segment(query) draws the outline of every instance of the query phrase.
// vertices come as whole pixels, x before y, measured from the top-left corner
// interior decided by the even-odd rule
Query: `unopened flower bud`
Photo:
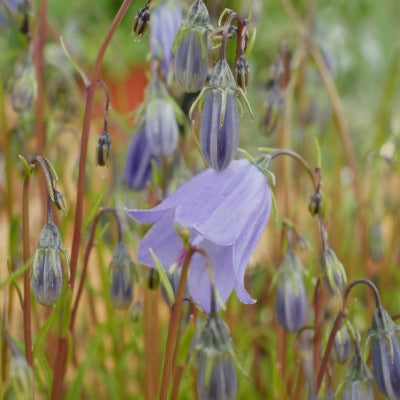
[[[147,285],[149,289],[154,290],[158,288],[160,283],[160,279],[158,271],[154,269],[150,269],[149,272],[148,278]]]
[[[142,319],[143,315],[143,305],[141,301],[140,300],[136,302],[135,302],[130,312],[133,322],[137,322],[141,320],[139,319]]]
[[[396,334],[397,327],[385,309],[378,307],[375,312],[369,334],[371,341],[372,371],[377,386],[380,392],[391,400],[396,400],[400,399],[400,345]]]
[[[208,11],[203,0],[195,0],[191,6],[187,17],[182,24],[176,36],[173,46],[173,51],[175,56],[174,69],[176,79],[183,90],[187,92],[196,92],[200,90],[206,80],[208,67],[208,59],[207,55],[208,49],[208,32],[213,29],[210,23]]]
[[[316,192],[311,196],[309,204],[309,210],[312,216],[314,216],[318,214],[322,216],[324,215],[324,202],[322,197],[320,193]]]
[[[133,298],[133,269],[134,265],[130,257],[128,250],[123,242],[119,242],[114,250],[112,261],[110,265],[110,296],[111,302],[115,308],[125,309],[129,307]]]
[[[249,70],[249,64],[245,56],[241,55],[238,60],[236,64],[236,70],[235,68],[236,75],[236,79],[238,86],[242,88],[246,93],[248,88]]]
[[[145,131],[150,154],[156,157],[168,156],[172,154],[177,147],[178,141],[178,127],[174,109],[171,103],[167,98],[161,97],[154,97],[147,103],[145,114]]]
[[[385,248],[383,235],[382,231],[382,227],[379,221],[375,221],[370,227],[369,238],[369,248],[372,259],[377,262],[383,259]]]
[[[12,343],[10,338],[9,343],[11,349],[12,355],[10,369],[10,385],[18,399],[28,399],[32,398],[32,394],[34,391],[34,376],[33,369],[29,365],[25,357],[17,350],[16,346]]]
[[[150,21],[150,13],[147,5],[139,10],[134,21],[133,28],[133,33],[140,37],[141,36],[143,36],[147,29],[149,21]]]
[[[346,273],[344,268],[342,264],[338,259],[336,255],[332,249],[328,247],[329,248],[324,249],[321,260],[321,266],[324,272],[326,282],[330,291],[336,294],[340,294],[344,289],[346,285],[347,279]]]
[[[304,325],[307,319],[307,314],[308,302],[303,279],[303,267],[300,260],[293,251],[288,251],[285,256],[278,276],[275,307],[277,319],[282,327],[289,332],[296,332]]]
[[[367,366],[360,353],[359,349],[357,344],[356,353],[351,362],[349,368],[346,378],[346,381],[343,387],[343,391],[342,400],[373,400],[374,398],[371,382],[372,380],[372,376]]]
[[[11,80],[11,96],[12,104],[15,110],[19,112],[28,109],[32,106],[33,101],[36,97],[37,91],[37,84],[35,74],[34,66],[30,57],[29,56],[27,61],[17,64],[13,78]]]
[[[57,208],[61,211],[66,214],[67,212],[66,202],[64,197],[61,192],[57,191],[59,190],[54,189],[54,201]]]
[[[104,130],[100,136],[96,148],[96,162],[98,166],[105,166],[109,164],[111,156],[111,139],[107,130]]]
[[[61,240],[61,236],[57,227],[53,222],[49,222],[44,227],[40,235],[38,245],[35,254],[30,276],[33,292],[37,300],[43,305],[48,306],[56,303],[61,293],[62,287],[62,271],[61,267],[60,250],[64,255],[67,261],[68,260],[65,248]]]
[[[213,357],[209,357],[204,353],[200,353],[198,356],[198,364],[197,389],[200,400],[208,400],[212,399],[219,400],[232,400],[236,399],[237,389],[237,381],[236,370],[233,362],[229,355],[223,354]]]
[[[348,329],[345,324],[336,334],[334,342],[334,348],[337,361],[342,364],[346,363],[350,355],[351,347],[351,343]]]
[[[139,131],[135,133],[127,153],[124,172],[124,180],[126,185],[132,189],[137,190],[144,189],[148,183],[152,182],[153,175],[152,170],[152,159],[158,164],[158,160],[152,156],[151,157],[144,127],[142,127]]]

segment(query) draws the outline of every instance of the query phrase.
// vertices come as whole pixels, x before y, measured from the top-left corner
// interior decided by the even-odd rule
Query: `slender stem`
[[[24,330],[25,352],[27,363],[32,367],[32,353],[31,330],[31,298],[29,274],[29,269],[26,269],[24,273],[24,297],[23,308]],[[29,236],[29,195],[30,179],[28,175],[24,180],[23,189],[22,220],[23,242],[23,259],[25,265],[29,260],[30,247]]]
[[[45,152],[46,139],[45,135],[44,112],[44,101],[45,97],[44,90],[44,62],[43,51],[46,39],[47,19],[47,0],[40,0],[39,19],[34,37],[34,48],[33,57],[37,86],[37,95],[34,108],[35,116],[35,127],[37,143],[37,154],[44,154]],[[45,203],[46,189],[43,183],[40,183],[40,194],[42,203]]]
[[[120,23],[132,0],[124,0],[109,29],[100,47],[90,78],[90,83],[87,89],[87,93],[84,116],[81,140],[78,179],[77,187],[76,206],[74,220],[74,225],[71,254],[70,267],[71,272],[70,281],[73,290],[74,285],[78,260],[81,238],[81,232],[83,213],[83,204],[86,163],[90,128],[95,89],[99,78],[101,66],[107,48],[116,29]],[[66,339],[60,336],[59,339],[56,352],[56,360],[54,368],[54,378],[51,399],[56,400],[61,398],[64,376],[67,345]]]
[[[320,364],[321,351],[322,333],[323,314],[325,294],[325,288],[323,284],[319,278],[315,286],[314,295],[314,315],[315,313],[314,322],[314,327],[313,350],[313,371],[318,371]]]
[[[227,37],[228,35],[230,26],[233,19],[237,17],[236,13],[232,12],[226,20],[224,29],[222,33],[222,40],[220,54],[220,59],[225,61],[226,57]]]
[[[169,381],[172,373],[172,367],[174,350],[177,345],[176,339],[178,334],[178,330],[181,317],[181,308],[185,290],[186,283],[188,275],[191,258],[194,253],[194,249],[190,248],[187,253],[182,268],[181,275],[176,300],[172,307],[171,315],[168,332],[166,351],[164,361],[160,396],[160,400],[166,400],[168,396]]]
[[[104,125],[104,131],[107,131],[108,129],[108,116],[110,101],[110,95],[108,87],[103,80],[99,79],[97,81],[103,88],[105,92],[106,102],[105,106]]]
[[[356,285],[361,284],[367,285],[372,291],[374,296],[377,310],[381,308],[381,303],[379,293],[375,285],[368,279],[361,278],[353,281],[348,285],[344,293],[343,298],[343,303],[342,310],[338,314],[328,340],[327,346],[324,355],[321,365],[319,369],[317,380],[317,394],[321,386],[323,378],[327,368],[333,346],[336,335],[339,329],[341,328],[342,322],[346,315],[346,303],[348,298],[351,291]]]
[[[286,155],[291,157],[297,161],[298,161],[301,166],[303,167],[310,177],[315,188],[316,190],[318,186],[318,180],[315,174],[314,170],[305,159],[295,152],[290,150],[284,149],[276,149],[278,150],[273,150],[270,154],[272,160],[277,157],[282,155]],[[264,148],[258,148],[261,152]]]

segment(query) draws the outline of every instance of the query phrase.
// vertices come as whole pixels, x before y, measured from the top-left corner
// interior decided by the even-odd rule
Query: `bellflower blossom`
[[[144,126],[134,135],[128,150],[125,164],[124,175],[124,180],[126,185],[135,190],[140,190],[145,188],[148,183],[152,181],[152,159],[156,162],[159,160],[151,156],[148,145]]]
[[[232,162],[228,168],[219,173],[209,168],[193,178],[177,190],[157,206],[149,210],[126,209],[127,214],[140,223],[153,225],[139,244],[137,256],[139,262],[152,268],[156,267],[150,252],[151,248],[165,268],[169,269],[172,264],[182,262],[185,252],[181,239],[176,230],[174,224],[189,228],[191,245],[205,250],[211,258],[215,273],[215,286],[222,301],[226,301],[234,288],[239,299],[244,303],[255,303],[244,287],[244,275],[250,257],[266,226],[271,208],[271,191],[266,178],[257,166],[244,159]],[[204,311],[209,312],[211,308],[211,287],[206,270],[205,258],[197,252],[191,259],[188,282],[189,291],[193,299]]]
[[[170,68],[173,57],[172,47],[174,40],[182,21],[182,15],[181,8],[176,0],[162,3],[151,12],[151,18],[150,45],[152,54],[157,58],[161,60],[161,70],[164,76],[166,77]]]

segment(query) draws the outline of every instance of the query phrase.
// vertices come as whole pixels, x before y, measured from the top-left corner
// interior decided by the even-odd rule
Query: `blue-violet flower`
[[[222,301],[226,301],[234,288],[242,303],[254,303],[244,287],[244,274],[250,257],[265,228],[271,209],[271,192],[265,175],[254,165],[243,159],[232,163],[225,171],[217,172],[208,168],[182,186],[157,206],[149,210],[126,210],[127,214],[139,222],[146,224],[154,224],[140,243],[137,256],[139,262],[152,268],[156,267],[150,252],[151,248],[167,271],[174,263],[181,263],[185,253],[181,239],[176,230],[174,224],[189,228],[191,245],[205,250],[210,257],[215,270],[215,279],[216,289]],[[207,313],[211,308],[211,289],[204,258],[201,254],[196,253],[191,260],[188,283],[191,296]]]

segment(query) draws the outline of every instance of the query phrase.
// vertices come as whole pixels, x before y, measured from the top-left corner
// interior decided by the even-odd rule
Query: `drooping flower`
[[[172,47],[174,40],[182,21],[182,15],[181,8],[176,0],[175,0],[162,3],[152,10],[150,38],[150,45],[153,56],[161,60],[161,70],[165,78],[166,77],[170,68],[173,57]]]
[[[124,173],[124,180],[126,185],[135,190],[140,190],[146,187],[147,184],[152,181],[152,160],[157,162],[155,157],[151,156],[148,145],[144,126],[135,133],[128,150],[126,158]]]
[[[172,264],[181,262],[184,251],[182,241],[175,228],[174,224],[189,228],[191,245],[206,250],[214,266],[216,289],[222,301],[226,301],[234,288],[242,303],[254,303],[244,287],[244,275],[250,257],[265,228],[271,208],[271,193],[266,177],[257,167],[246,160],[233,161],[223,172],[217,172],[212,169],[205,170],[182,186],[157,206],[149,210],[126,210],[129,216],[141,223],[154,224],[140,243],[137,255],[139,262],[150,267],[156,268],[149,249],[154,251],[164,268],[169,269]],[[211,289],[204,258],[201,254],[196,253],[191,260],[188,283],[191,296],[206,312],[210,311],[211,305],[210,295]]]
[[[99,166],[105,166],[109,164],[111,160],[111,139],[109,134],[107,130],[104,130],[101,134],[99,138],[98,142],[96,146],[96,154],[95,160],[96,158],[96,164]]]
[[[109,292],[111,301],[115,308],[125,309],[129,307],[132,301],[133,297],[133,263],[130,257],[128,250],[123,242],[119,242],[114,250],[112,261],[110,265],[110,287]]]
[[[60,252],[64,254],[66,260],[68,261],[66,250],[62,242],[60,233],[56,225],[52,222],[47,222],[40,235],[38,246],[36,250],[33,264],[30,275],[33,292],[37,300],[43,305],[48,306],[56,303],[61,293],[62,285],[62,274]]]
[[[239,140],[239,98],[243,98],[251,114],[251,109],[243,91],[236,83],[234,77],[226,60],[222,59],[215,66],[208,86],[204,88],[192,106],[190,112],[190,116],[195,107],[199,106],[201,112],[200,133],[200,142],[203,155],[208,165],[216,170],[222,170],[226,168],[235,156],[238,148]]]
[[[187,92],[196,92],[200,90],[206,80],[208,67],[208,59],[207,55],[208,49],[208,32],[213,29],[210,23],[208,11],[203,0],[195,0],[191,6],[188,15],[180,27],[173,44],[173,50],[175,57],[174,66],[175,78],[183,90]]]
[[[305,324],[307,317],[308,302],[303,279],[303,267],[300,260],[292,250],[289,250],[286,254],[283,261],[282,266],[279,272],[276,294],[276,314],[279,322],[286,331],[293,332],[297,331]]]
[[[369,333],[371,340],[372,370],[378,388],[380,392],[391,400],[396,400],[400,399],[400,344],[398,340],[396,331],[397,327],[385,309],[381,307],[377,307]]]
[[[357,343],[356,348],[356,352],[350,364],[348,372],[346,377],[346,381],[343,387],[343,393],[342,400],[373,400],[374,398],[371,382],[372,382],[372,376],[366,364],[361,355],[360,350]]]

